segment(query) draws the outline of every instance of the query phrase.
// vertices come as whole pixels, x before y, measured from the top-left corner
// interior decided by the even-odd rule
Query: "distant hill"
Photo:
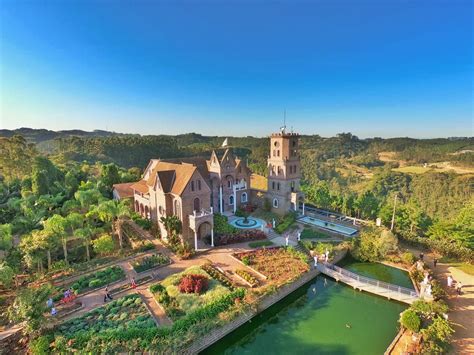
[[[37,144],[46,141],[53,140],[57,138],[65,138],[74,136],[81,137],[106,137],[116,135],[122,135],[118,133],[101,130],[95,130],[91,132],[76,129],[74,130],[67,130],[55,131],[44,129],[35,129],[23,127],[16,129],[12,130],[4,129],[0,129],[0,137],[11,137],[15,135],[21,135],[29,142]]]

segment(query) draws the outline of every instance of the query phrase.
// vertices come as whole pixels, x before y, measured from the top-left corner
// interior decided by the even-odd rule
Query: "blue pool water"
[[[305,216],[297,220],[300,222],[312,225],[334,232],[348,236],[354,236],[358,231],[357,229],[338,224],[328,221],[321,220],[317,218]]]

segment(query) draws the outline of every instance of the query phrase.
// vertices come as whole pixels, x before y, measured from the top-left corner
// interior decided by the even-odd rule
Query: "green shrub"
[[[29,349],[31,353],[31,354],[38,355],[43,355],[50,354],[50,344],[52,340],[52,336],[40,336],[35,339],[31,340],[29,343]]]
[[[328,235],[323,232],[315,230],[311,228],[304,228],[304,229],[301,233],[301,239],[319,238],[321,239],[328,238]]]
[[[413,265],[416,261],[416,258],[414,254],[410,252],[406,252],[401,255],[401,260],[405,263],[409,265]]]
[[[243,256],[241,260],[243,264],[247,266],[251,264],[251,260],[249,256]]]
[[[100,287],[102,285],[102,281],[98,279],[94,279],[89,282],[88,287],[92,289]]]
[[[152,293],[156,293],[161,292],[165,290],[164,286],[163,286],[160,284],[155,284],[150,286],[150,290]]]
[[[400,318],[400,322],[402,326],[416,333],[420,330],[421,323],[421,319],[420,318],[415,311],[414,311],[410,309],[406,309],[402,314]]]
[[[238,229],[232,226],[228,223],[228,219],[226,216],[215,213],[213,217],[214,221],[214,230],[216,234],[232,234],[238,232]]]
[[[296,213],[292,212],[289,212],[289,213],[285,215],[282,221],[275,227],[275,231],[280,234],[284,232],[290,228],[296,220]]]

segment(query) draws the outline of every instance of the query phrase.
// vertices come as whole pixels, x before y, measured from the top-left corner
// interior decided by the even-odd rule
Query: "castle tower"
[[[298,211],[303,206],[304,200],[304,196],[300,189],[301,169],[299,153],[299,134],[293,132],[289,133],[283,127],[279,133],[275,133],[270,136],[270,154],[268,158],[268,184],[267,197],[271,204],[273,212],[283,215],[291,210]]]

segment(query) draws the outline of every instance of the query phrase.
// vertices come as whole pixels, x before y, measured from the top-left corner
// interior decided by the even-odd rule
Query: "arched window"
[[[277,150],[277,155],[279,158],[280,154],[280,150]]]
[[[229,198],[229,204],[232,205],[234,204],[234,198],[235,197],[231,196]]]
[[[297,172],[297,168],[296,164],[293,168],[293,173],[296,173]]]
[[[174,215],[181,219],[181,217],[180,204],[178,200],[175,200],[174,203]]]
[[[200,199],[196,197],[194,200],[193,207],[194,210],[196,211],[200,211],[201,209],[200,203]]]
[[[273,200],[273,206],[274,208],[278,208],[278,200],[279,199],[275,198]]]
[[[275,190],[275,183],[273,180],[272,185],[272,189]]]
[[[277,190],[280,190],[280,184],[278,181],[277,186]]]
[[[290,187],[291,185],[291,191],[293,192],[295,189],[295,183],[296,182],[292,181]]]
[[[232,188],[232,185],[233,181],[231,176],[228,176],[227,179],[227,186],[228,188]]]
[[[241,201],[242,203],[246,203],[247,201],[247,193],[243,192],[245,193],[242,193],[241,197]]]
[[[195,186],[194,181],[191,181],[191,191],[194,191],[195,190]]]
[[[201,180],[197,180],[197,186],[198,190],[201,190]]]

